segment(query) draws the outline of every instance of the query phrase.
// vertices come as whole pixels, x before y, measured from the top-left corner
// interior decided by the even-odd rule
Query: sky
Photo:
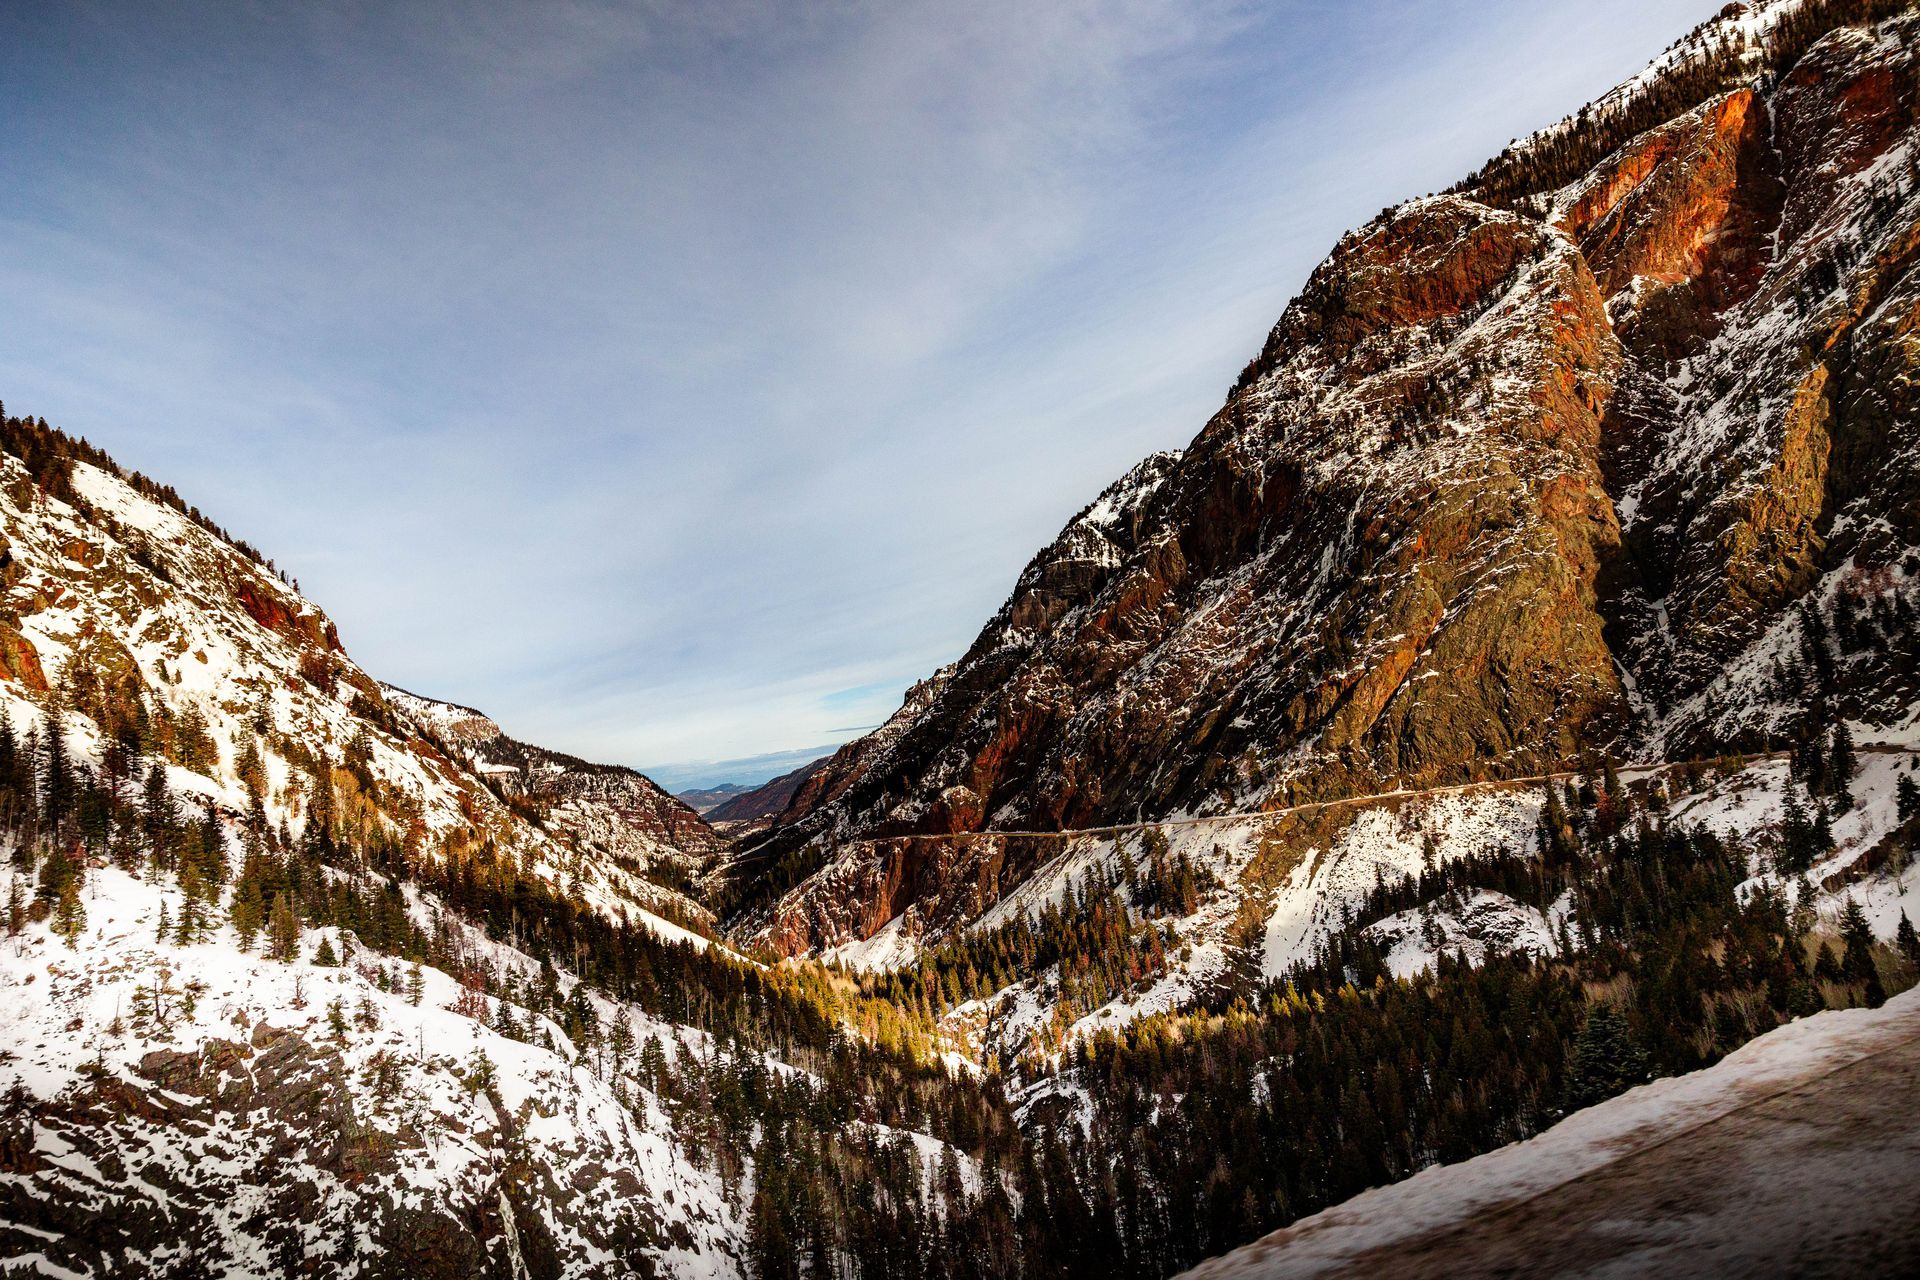
[[[351,655],[382,680],[486,710],[519,738],[645,769],[672,787],[765,779],[885,719],[910,683],[963,653],[1035,550],[1140,456],[1190,440],[1307,274],[1343,232],[1393,202],[1448,186],[1508,142],[1598,96],[1719,6],[1716,0],[1370,0],[1366,3],[1100,0],[770,4],[741,2],[88,3],[0,3],[0,398],[164,481],[288,569],[337,622]]]

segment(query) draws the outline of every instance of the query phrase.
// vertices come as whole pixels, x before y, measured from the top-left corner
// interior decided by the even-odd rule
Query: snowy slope
[[[381,689],[400,718],[500,794],[513,799],[549,833],[597,864],[625,872],[627,890],[649,908],[709,929],[711,913],[676,885],[690,886],[706,875],[724,852],[724,841],[691,808],[640,773],[624,766],[597,764],[509,737],[495,722],[478,711],[383,685]]]
[[[498,1034],[485,1023],[498,1001],[473,996],[443,971],[422,970],[420,1003],[409,1002],[405,965],[367,952],[342,967],[284,964],[241,951],[230,929],[192,948],[155,941],[162,911],[179,918],[180,895],[107,867],[88,877],[85,930],[71,947],[36,925],[0,945],[0,1090],[19,1089],[8,1109],[9,1170],[0,1176],[13,1225],[0,1229],[7,1254],[100,1275],[102,1240],[117,1240],[155,1274],[193,1259],[229,1276],[276,1275],[283,1255],[329,1258],[340,1276],[390,1269],[398,1259],[446,1250],[437,1265],[490,1261],[509,1273],[517,1237],[536,1233],[567,1274],[594,1274],[644,1240],[665,1276],[735,1275],[740,1221],[719,1180],[687,1156],[661,1098],[605,1061],[585,1058],[555,1023],[539,1020],[532,1044]],[[712,1051],[701,1038],[625,1009],[636,1036],[658,1038],[672,1056]],[[464,929],[470,959],[531,979],[535,963]],[[308,934],[303,962],[326,940],[338,950],[346,940],[328,929]],[[74,1231],[88,1213],[115,1224]]]
[[[393,837],[430,858],[446,848],[490,843],[520,852],[530,871],[556,885],[568,884],[605,912],[644,908],[660,896],[643,875],[648,860],[617,840],[571,841],[536,826],[499,799],[476,768],[428,743],[341,647],[333,623],[289,586],[209,530],[137,491],[118,475],[81,461],[71,467],[77,506],[49,496],[35,486],[19,459],[0,455],[0,523],[9,557],[0,638],[11,638],[9,668],[0,674],[0,698],[19,733],[46,724],[49,687],[73,713],[62,719],[78,750],[98,761],[108,736],[156,722],[179,732],[149,731],[176,766],[175,789],[208,796],[230,813],[244,813],[252,804],[241,767],[250,747],[258,752],[262,771],[254,785],[268,820],[297,832],[305,826],[316,780],[323,776],[353,788]],[[715,840],[697,818],[679,829],[647,835],[647,853],[656,857],[704,858]],[[184,743],[203,724],[208,750],[197,753]]]

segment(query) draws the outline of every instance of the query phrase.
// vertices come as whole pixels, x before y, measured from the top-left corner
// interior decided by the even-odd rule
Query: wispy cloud
[[[485,707],[518,733],[587,755],[631,761],[732,759],[819,742],[890,713],[906,683],[961,651],[1026,559],[1089,495],[1147,450],[1185,442],[1315,259],[1356,218],[1454,177],[1521,128],[1578,104],[1712,6],[1632,0],[1605,7],[1390,0],[1370,7],[1076,0],[1060,4],[457,4],[23,6],[0,15],[0,66],[11,100],[0,138],[11,198],[0,220],[0,393],[167,479],[282,561],[337,618],[356,657],[398,683]]]

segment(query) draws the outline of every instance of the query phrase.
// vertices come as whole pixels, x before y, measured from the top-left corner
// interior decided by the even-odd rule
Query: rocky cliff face
[[[1294,801],[1537,773],[1591,750],[1656,757],[1760,744],[1796,711],[1766,672],[1796,636],[1801,601],[1816,613],[1889,611],[1920,575],[1914,390],[1920,218],[1920,19],[1846,23],[1892,6],[1786,4],[1730,8],[1592,111],[1517,146],[1462,190],[1401,205],[1343,239],[1287,309],[1221,409],[1182,454],[1152,457],[1101,496],[1036,557],[967,654],[871,741],[844,750],[809,803],[793,806],[742,866],[778,867],[741,927],[789,951],[865,938],[912,905],[922,920],[967,920],[1019,882],[1023,869],[949,854],[934,860],[904,834],[1076,829],[1134,818],[1260,810]],[[1896,722],[1914,701],[1913,665],[1864,654],[1836,676],[1852,714]],[[1536,180],[1594,152],[1566,182]],[[1626,133],[1655,103],[1674,110]]]

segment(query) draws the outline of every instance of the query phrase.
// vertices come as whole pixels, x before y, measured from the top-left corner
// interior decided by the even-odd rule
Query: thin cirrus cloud
[[[1375,5],[1087,0],[1056,3],[399,5],[364,3],[15,6],[0,15],[0,68],[11,102],[0,133],[10,197],[0,212],[0,390],[12,411],[41,414],[167,481],[288,566],[339,621],[356,658],[384,679],[487,709],[520,735],[589,756],[660,767],[685,785],[738,778],[886,717],[908,683],[961,652],[1036,546],[1138,456],[1190,438],[1306,272],[1340,232],[1390,201],[1444,186],[1507,140],[1603,91],[1713,7],[1700,3],[1387,0]]]

